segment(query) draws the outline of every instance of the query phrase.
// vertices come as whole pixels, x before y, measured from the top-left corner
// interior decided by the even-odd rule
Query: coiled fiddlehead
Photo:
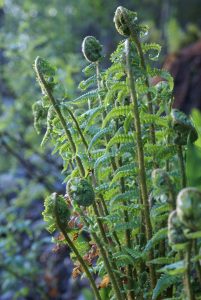
[[[87,207],[93,204],[95,200],[95,194],[92,185],[85,179],[77,178],[73,178],[69,180],[67,184],[67,192],[69,196],[73,203],[78,204],[76,205]]]
[[[114,17],[114,21],[116,29],[119,33],[119,34],[127,37],[131,35],[131,27],[133,30],[136,29],[137,14],[121,6],[120,6],[116,9]]]
[[[66,232],[69,230],[68,223],[69,218],[70,216],[70,212],[66,202],[63,196],[56,194],[58,193],[54,193],[52,194],[46,198],[44,204],[45,208],[42,214],[43,214],[44,221],[47,222],[47,228],[50,233],[52,233],[58,228],[59,228],[58,224],[58,220]]]
[[[188,141],[191,143],[193,143],[196,139],[197,141],[198,135],[192,123],[186,114],[181,111],[180,111],[177,109],[172,109],[171,113],[172,123],[172,127],[174,131],[175,135],[174,139],[174,143],[178,145],[186,145]]]
[[[190,187],[186,188],[185,188],[180,191],[177,197],[177,211],[178,217],[181,223],[185,225],[188,228],[194,231],[200,231],[201,229],[201,191],[196,188]]]
[[[168,220],[168,238],[169,244],[174,250],[178,250],[182,249],[185,245],[187,241],[183,231],[185,227],[184,226],[180,221],[177,215],[177,211],[175,210],[170,213]]]
[[[92,36],[88,36],[84,38],[82,45],[82,50],[83,54],[88,61],[94,63],[100,60],[102,56],[102,46],[98,40],[94,37]]]
[[[45,108],[44,108],[41,100],[40,100],[36,102],[32,105],[32,109],[34,118],[34,126],[37,133],[39,134],[41,130],[42,124],[41,120],[46,116],[46,112]]]

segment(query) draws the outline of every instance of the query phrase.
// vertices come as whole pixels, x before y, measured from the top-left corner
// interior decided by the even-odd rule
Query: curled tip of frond
[[[183,231],[184,230],[184,226],[183,225],[178,218],[177,211],[175,210],[171,212],[168,219],[168,239],[169,243],[175,250],[178,249],[180,244],[182,248],[182,244],[186,243],[187,241]]]
[[[83,54],[88,61],[93,63],[98,61],[101,59],[102,55],[102,46],[98,40],[94,37],[92,36],[88,36],[84,38],[82,45],[82,50]]]
[[[57,227],[62,227],[66,232],[68,229],[68,220],[70,216],[70,212],[67,204],[63,196],[56,193],[52,193],[51,195],[46,198],[44,203],[45,209],[43,212],[44,221],[47,222],[47,227],[48,231],[52,233],[53,232],[55,231]]]
[[[185,113],[177,109],[172,109],[171,113],[172,125],[176,135],[174,139],[175,144],[182,145],[188,144],[187,143],[188,141],[192,143],[197,140],[198,136],[197,132],[193,125],[191,121]]]
[[[137,14],[121,6],[120,6],[116,9],[114,17],[114,21],[116,29],[119,33],[120,34],[127,37],[131,35],[131,30],[135,28],[133,26],[137,19]]]
[[[78,178],[73,178],[69,180],[67,184],[67,192],[72,202],[80,206],[88,207],[89,206],[93,204],[95,200],[95,194],[92,186],[86,179]]]
[[[46,77],[50,77],[55,75],[55,71],[54,67],[50,65],[50,63],[46,60],[38,56],[37,56],[35,60],[34,65],[33,67],[37,74],[41,74]]]
[[[187,187],[189,188],[185,188],[180,191],[177,197],[177,212],[179,220],[188,228],[194,230],[200,231],[201,229],[201,192],[199,189],[191,187]]]

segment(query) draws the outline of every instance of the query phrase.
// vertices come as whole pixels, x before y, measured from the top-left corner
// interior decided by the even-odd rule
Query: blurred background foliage
[[[0,146],[0,262],[0,300],[23,299],[90,299],[90,295],[85,282],[72,281],[70,277],[71,270],[70,263],[66,249],[60,249],[58,253],[52,251],[53,246],[48,234],[45,232],[41,214],[43,207],[43,198],[52,191],[65,192],[65,186],[61,184],[63,178],[61,173],[62,167],[60,159],[56,155],[51,157],[51,148],[45,150],[40,147],[41,137],[37,135],[33,127],[32,104],[39,96],[39,92],[34,76],[32,65],[36,56],[40,56],[46,58],[58,68],[58,78],[65,85],[67,97],[74,97],[79,93],[77,86],[82,77],[81,69],[85,64],[80,50],[83,38],[87,35],[95,35],[104,46],[105,55],[110,54],[119,40],[112,21],[114,12],[117,6],[122,5],[138,12],[139,18],[150,25],[151,30],[148,39],[160,43],[163,47],[160,63],[162,62],[166,54],[178,51],[181,48],[201,38],[200,4],[200,0],[126,0],[119,1],[93,0],[0,0]],[[105,58],[105,65],[109,64],[109,59]]]

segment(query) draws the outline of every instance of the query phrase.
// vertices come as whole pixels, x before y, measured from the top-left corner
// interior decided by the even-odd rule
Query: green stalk
[[[101,88],[100,73],[99,62],[96,62],[96,72],[97,82],[98,90],[102,89]],[[114,172],[115,170],[116,172],[117,166],[115,160],[112,156],[111,158],[111,164]],[[102,114],[102,122],[105,119],[106,115],[106,111],[104,110]],[[100,94],[99,97],[99,103],[102,107],[102,100]],[[105,137],[107,144],[109,141],[109,137],[106,133],[106,139]]]
[[[58,227],[64,236],[67,243],[71,249],[75,254],[87,277],[89,281],[94,292],[95,296],[97,300],[101,300],[101,295],[100,297],[99,291],[96,285],[95,281],[90,272],[88,268],[88,267],[74,244],[66,232],[65,229],[60,221],[59,214],[58,216],[57,201],[55,205],[55,210],[56,222]]]
[[[185,169],[185,163],[183,155],[182,146],[180,145],[178,145],[177,150],[179,161],[181,176],[181,182],[182,188],[185,188],[187,184],[186,174]]]
[[[192,244],[191,240],[188,244],[186,251],[185,256],[186,269],[184,277],[184,285],[186,292],[186,299],[191,300],[195,300],[195,298],[192,287],[191,283],[190,274],[190,264],[191,254]]]
[[[118,281],[116,280],[113,268],[111,266],[109,259],[105,250],[99,238],[96,234],[96,233],[92,231],[91,234],[94,240],[98,246],[102,257],[104,262],[105,267],[111,282],[115,295],[117,300],[124,300],[122,297],[118,284]],[[89,229],[90,225],[84,214],[82,210],[80,210],[80,213],[82,217],[84,222]]]
[[[141,66],[143,68],[145,76],[145,84],[149,90],[150,87],[149,80],[149,78],[148,77],[146,65],[143,52],[142,47],[136,32],[130,26],[131,33],[131,37],[135,44],[139,55]],[[150,91],[148,91],[147,94],[147,98],[148,110],[150,114],[153,114],[153,112],[152,97]],[[154,144],[156,143],[155,132],[155,127],[153,123],[149,125],[150,129],[150,139],[152,144]]]
[[[196,261],[195,264],[197,276],[199,281],[201,287],[201,269],[200,262],[198,261]],[[197,255],[199,254],[199,249],[197,244],[197,240],[195,239],[193,242],[194,250],[194,254]]]
[[[57,102],[52,93],[48,85],[45,80],[44,76],[43,75],[38,68],[38,59],[40,58],[37,58],[35,64],[36,71],[40,81],[41,82],[48,97],[50,101],[53,106],[56,113],[58,117],[65,132],[67,139],[69,142],[71,149],[72,152],[76,154],[76,150],[76,146],[74,142],[70,132],[67,127],[65,120],[62,114]],[[79,156],[77,154],[75,157],[79,169],[82,176],[84,177],[85,175],[85,171],[81,160]]]
[[[144,157],[144,152],[141,131],[141,126],[138,105],[136,90],[134,80],[133,72],[131,64],[130,41],[128,38],[126,41],[126,51],[127,71],[127,75],[129,83],[130,90],[133,107],[134,125],[136,132],[137,152],[139,168],[139,175],[141,192],[143,203],[144,208],[145,224],[146,235],[147,241],[151,239],[152,237],[152,228],[151,224],[149,208],[148,195],[146,179],[146,175]],[[154,266],[151,263],[149,267],[150,271],[150,276],[152,288],[154,288],[156,283],[156,279],[155,270]],[[149,253],[149,260],[152,260],[154,258],[153,251],[154,250],[150,250]]]
[[[127,272],[128,288],[128,293],[127,291],[128,300],[134,300],[135,298],[135,294],[133,290],[132,290],[134,285],[133,274],[133,270],[132,265],[129,264],[127,267],[126,274]],[[126,246],[130,249],[132,249],[131,232],[131,230],[130,229],[126,229],[125,232]],[[122,178],[120,179],[121,193],[124,193],[125,191],[125,183],[124,178]],[[124,210],[124,218],[125,224],[128,224],[129,222],[129,215],[127,210]],[[120,158],[119,163],[119,165],[122,166],[122,162]],[[123,205],[127,206],[126,200],[125,202],[124,200]]]
[[[65,106],[66,111],[67,110],[71,117],[74,122],[78,132],[84,145],[86,149],[87,152],[88,150],[88,144],[79,125],[79,123],[78,123],[76,118],[75,117],[73,113],[69,108]]]

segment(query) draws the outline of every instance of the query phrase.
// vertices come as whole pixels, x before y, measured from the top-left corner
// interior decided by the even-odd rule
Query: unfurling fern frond
[[[85,80],[81,81],[78,87],[79,89],[83,91],[89,88],[90,86],[95,84],[97,80],[97,79],[96,75],[94,75],[89,78]]]
[[[32,109],[34,118],[34,126],[36,130],[37,133],[39,134],[41,130],[41,119],[43,119],[46,113],[46,109],[44,108],[41,100],[40,100],[36,102],[32,105]]]
[[[148,53],[150,59],[153,60],[157,60],[160,54],[161,48],[162,47],[158,44],[154,43],[144,43],[143,42],[142,47],[144,53]]]

